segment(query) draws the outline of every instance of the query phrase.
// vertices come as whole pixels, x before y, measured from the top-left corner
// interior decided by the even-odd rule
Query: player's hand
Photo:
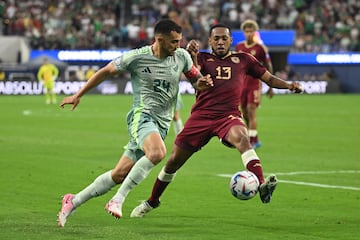
[[[300,84],[301,83],[296,82],[292,82],[291,84],[290,82],[288,89],[293,92],[296,93],[301,93],[303,90]]]
[[[202,77],[197,80],[197,85],[196,89],[199,91],[203,91],[208,89],[214,86],[213,81],[209,74],[206,75]]]
[[[75,96],[77,95],[74,95],[64,98],[60,105],[61,108],[65,108],[63,107],[68,104],[72,104],[73,105],[71,109],[72,112],[77,106],[80,102],[80,97]]]
[[[274,95],[274,93],[273,88],[269,87],[269,88],[266,93],[267,96],[270,100]]]
[[[186,48],[187,51],[189,52],[191,56],[196,56],[198,53],[200,49],[200,47],[199,43],[195,40],[190,40],[187,45]]]

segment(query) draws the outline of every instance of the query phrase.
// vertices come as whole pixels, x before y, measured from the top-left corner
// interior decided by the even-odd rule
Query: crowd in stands
[[[252,19],[258,22],[260,29],[269,30],[278,29],[293,29],[297,32],[292,51],[297,52],[339,52],[360,51],[360,1],[356,0],[234,0],[227,1],[215,0],[89,0],[0,0],[0,13],[2,20],[0,27],[2,35],[19,35],[27,38],[32,49],[109,49],[132,48],[150,43],[153,38],[152,30],[155,22],[165,16],[172,18],[183,26],[184,45],[187,40],[194,38],[199,40],[205,45],[201,46],[206,48],[209,26],[214,23],[221,22],[228,24],[234,29],[240,29],[240,23],[246,19]]]

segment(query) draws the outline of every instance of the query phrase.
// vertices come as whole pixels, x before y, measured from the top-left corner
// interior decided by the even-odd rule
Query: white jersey
[[[179,89],[179,82],[181,74],[190,71],[193,64],[191,57],[187,51],[181,48],[178,48],[173,56],[169,56],[163,59],[160,59],[154,56],[150,46],[146,46],[141,48],[132,50],[115,59],[112,61],[116,68],[120,72],[127,71],[131,73],[131,80],[133,89],[134,99],[133,105],[131,110],[135,116],[141,118],[141,113],[146,113],[151,115],[158,123],[162,128],[169,129],[172,119]]]

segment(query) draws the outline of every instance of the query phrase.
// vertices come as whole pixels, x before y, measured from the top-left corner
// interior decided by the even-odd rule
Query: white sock
[[[151,170],[155,165],[145,156],[144,156],[138,160],[129,173],[118,190],[117,192],[112,199],[115,200],[123,202],[126,197],[131,190],[137,185],[140,183],[147,177]]]
[[[259,160],[259,158],[254,149],[250,149],[248,150],[241,155],[243,163],[243,166],[244,164],[245,168],[247,168],[247,164],[252,160]]]
[[[166,168],[164,167],[163,167],[160,172],[158,176],[158,178],[160,181],[167,182],[172,182],[176,175],[176,172],[171,174],[170,173],[166,173],[164,169]]]
[[[94,197],[96,197],[102,195],[107,192],[113,187],[116,185],[111,176],[111,174],[112,170],[108,171],[109,172],[104,173],[96,178],[91,184],[81,191],[75,195],[72,201],[73,205],[75,208],[79,206],[88,200]]]
[[[176,136],[183,128],[183,124],[182,119],[179,118],[178,120],[174,121],[174,129]]]
[[[248,132],[249,137],[256,137],[258,134],[257,130],[255,129],[256,130],[252,129],[249,129]]]

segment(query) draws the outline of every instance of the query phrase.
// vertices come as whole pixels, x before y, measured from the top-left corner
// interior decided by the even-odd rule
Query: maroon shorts
[[[260,105],[261,99],[261,88],[256,88],[258,89],[246,89],[242,91],[241,96],[241,102],[240,104],[242,108],[244,108],[249,104],[254,104],[258,107]]]
[[[232,146],[226,140],[228,132],[232,126],[236,126],[240,125],[245,127],[246,126],[239,111],[230,112],[225,115],[215,117],[205,113],[201,111],[196,111],[191,114],[189,118],[186,122],[183,129],[177,136],[175,142],[176,145],[181,148],[193,152],[195,152],[199,150],[210,141],[213,136],[217,136],[226,146]]]

